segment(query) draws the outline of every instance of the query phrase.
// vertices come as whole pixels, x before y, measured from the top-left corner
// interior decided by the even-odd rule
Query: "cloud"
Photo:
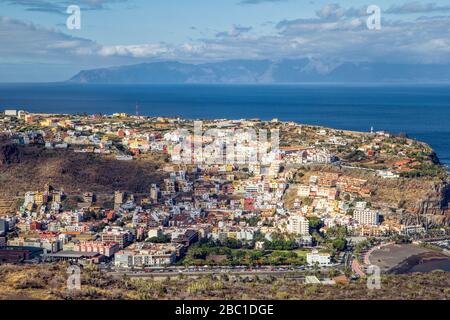
[[[137,43],[133,45],[116,44],[106,45],[87,39],[68,35],[60,31],[5,17],[0,17],[0,63],[54,63],[62,65],[76,65],[80,68],[88,68],[162,60],[176,60],[190,62],[203,62],[230,59],[294,59],[307,57],[313,60],[315,69],[325,72],[344,62],[419,63],[450,63],[450,40],[447,33],[450,28],[450,16],[421,17],[414,20],[393,20],[383,16],[381,31],[368,30],[366,26],[367,14],[363,8],[344,8],[336,4],[330,4],[319,9],[314,18],[284,20],[274,23],[274,28],[266,33],[254,32],[251,26],[233,25],[229,30],[180,44],[160,43]]]
[[[6,17],[0,16],[0,55],[0,62],[7,62],[26,61],[42,63],[47,63],[51,62],[60,63],[72,63],[75,61],[82,64],[92,65],[101,64],[112,64],[116,62],[123,63],[130,62],[129,58],[134,58],[138,59],[165,56],[169,57],[172,50],[168,45],[160,44],[147,44],[106,46],[88,39],[68,35],[56,29],[48,28]]]
[[[75,4],[74,1],[66,0],[57,0],[53,1],[41,0],[0,0],[0,1],[9,5],[12,5],[25,7],[25,10],[29,11],[40,12],[44,12],[58,14],[65,14],[67,7],[71,5]],[[107,4],[119,3],[129,1],[127,0],[79,0],[75,3],[85,10],[98,10],[105,9]]]
[[[344,17],[347,11],[338,4],[327,4],[317,11],[316,14],[319,18],[326,19],[338,19]]]
[[[22,58],[28,60],[32,59],[51,60],[57,58],[65,61],[65,57],[73,56],[75,50],[81,48],[90,48],[92,50],[99,45],[90,40],[81,38],[74,37],[65,34],[55,29],[46,28],[7,17],[0,16],[0,41],[2,44],[0,47],[0,56],[3,60],[8,59],[17,59]]]
[[[220,32],[216,34],[216,37],[238,37],[252,30],[252,27],[246,27],[238,25],[233,25],[230,31]]]
[[[366,25],[368,15],[366,11],[368,7],[354,8],[344,8],[337,4],[331,4],[323,7],[316,12],[316,18],[284,20],[278,22],[275,26],[276,33],[271,35],[238,37],[223,36],[210,39],[200,39],[201,44],[195,52],[195,56],[200,59],[215,59],[246,58],[253,59],[316,58],[322,70],[326,70],[330,65],[345,62],[417,63],[421,64],[432,63],[450,63],[450,40],[447,33],[450,28],[450,17],[443,16],[437,17],[422,17],[415,20],[393,20],[383,17],[382,26],[380,31],[369,30]],[[177,52],[177,54],[186,58],[186,55],[194,56],[193,52]]]
[[[21,6],[25,7],[27,11],[44,12],[61,14],[65,11],[62,5],[58,2],[54,2],[39,0],[0,0],[0,1],[9,5]]]
[[[355,8],[351,7],[351,8],[346,9],[340,6],[340,4],[334,3],[325,5],[315,13],[319,19],[328,20],[337,20],[343,18],[358,17],[367,16],[367,7]]]
[[[0,16],[0,63],[26,61],[40,63],[71,63],[75,62],[94,66],[98,64],[109,65],[116,63],[128,63],[134,60],[139,62],[140,59],[160,58],[169,59],[175,58],[174,53],[175,47],[169,45],[164,43],[156,43],[129,45],[103,45],[91,40],[79,37],[68,35],[56,29],[43,27],[35,24],[14,19],[7,17]]]
[[[166,55],[166,57],[173,53],[173,49],[169,46],[165,44],[161,43],[155,44],[129,45],[103,46],[99,51],[98,49],[98,54],[105,57],[112,56],[124,56],[138,58],[143,58],[158,57],[162,55]]]
[[[438,5],[435,3],[421,3],[417,1],[409,2],[402,5],[392,5],[389,9],[385,10],[385,13],[392,14],[401,14],[422,13],[443,12],[450,11],[450,5]]]

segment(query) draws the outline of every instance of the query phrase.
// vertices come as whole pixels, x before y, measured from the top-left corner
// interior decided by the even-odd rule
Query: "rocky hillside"
[[[5,144],[0,145],[0,165],[2,165],[14,163],[18,163],[20,160],[20,151],[18,147],[16,145],[7,143]]]
[[[79,154],[68,151],[47,150],[39,147],[18,147],[14,145],[2,145],[0,149],[1,160],[0,169],[0,195],[9,196],[21,195],[28,190],[40,190],[47,183],[68,193],[77,193],[89,191],[101,193],[109,193],[118,190],[140,193],[148,192],[151,183],[159,182],[161,178],[158,172],[158,163],[151,161],[137,161],[125,162],[90,154]]]
[[[367,180],[367,186],[372,192],[371,202],[373,206],[385,209],[390,208],[393,216],[395,211],[399,209],[404,212],[401,217],[403,223],[408,224],[416,224],[418,219],[423,223],[428,223],[430,227],[437,225],[450,225],[450,213],[449,209],[450,197],[450,183],[439,178],[420,177],[414,178],[384,179],[370,172],[363,170],[354,170],[336,167],[337,166],[315,167],[310,165],[310,171],[305,171],[301,170],[301,177],[296,183],[307,184],[311,175],[318,175],[321,171],[332,172],[336,172],[353,177]],[[296,197],[296,188],[291,188],[287,195],[288,200],[286,200],[288,207],[292,207],[293,202]]]
[[[107,273],[83,268],[80,291],[67,291],[67,276],[66,271],[67,265],[55,265],[42,264],[17,266],[13,265],[0,265],[0,299],[55,300],[65,300],[69,299],[82,300],[155,300],[191,299],[204,300],[218,299],[231,300],[267,299],[282,300],[290,299],[303,300],[359,300],[363,299],[374,300],[450,300],[450,278],[448,272],[440,272],[420,273],[382,276],[381,290],[368,290],[366,279],[345,284],[340,284],[332,286],[324,285],[307,285],[295,278],[256,275],[248,278],[231,276],[224,274],[218,274],[211,276],[201,276],[194,281],[188,277],[173,276],[164,281],[150,277],[145,279],[114,278]]]

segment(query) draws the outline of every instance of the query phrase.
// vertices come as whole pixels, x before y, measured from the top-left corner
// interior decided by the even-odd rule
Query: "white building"
[[[327,253],[320,253],[316,250],[314,250],[310,253],[308,253],[306,258],[308,265],[313,265],[317,264],[320,266],[327,266],[331,265],[331,255]]]
[[[34,192],[29,191],[25,193],[24,206],[26,206],[31,203],[32,204],[34,204],[35,194]]]
[[[293,216],[289,217],[288,224],[287,228],[289,233],[293,233],[299,235],[309,235],[309,222],[305,217],[296,215],[297,216]]]
[[[5,110],[4,112],[5,116],[10,116],[17,117],[18,115],[18,114],[17,110]]]
[[[311,189],[312,188],[308,185],[299,185],[298,188],[298,196],[301,197],[309,197]]]
[[[145,244],[143,245],[136,245],[124,250],[122,250],[116,253],[114,263],[117,268],[138,268],[162,266],[173,264],[177,260],[177,255],[183,247],[181,244]]]
[[[377,211],[368,209],[356,209],[355,208],[353,217],[356,222],[361,225],[378,225],[379,221],[379,214]]]
[[[399,178],[399,175],[388,170],[378,170],[377,173],[380,177],[387,179]]]
[[[423,234],[426,232],[425,228],[421,225],[414,225],[410,226],[402,225],[401,227],[400,234],[408,236],[416,234]]]

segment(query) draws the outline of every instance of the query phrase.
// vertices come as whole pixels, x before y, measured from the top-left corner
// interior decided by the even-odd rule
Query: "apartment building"
[[[356,222],[361,225],[378,225],[379,221],[379,215],[378,211],[374,210],[366,209],[356,209],[355,208],[353,217]]]
[[[289,217],[288,224],[287,228],[289,233],[291,233],[299,235],[309,235],[309,222],[305,217],[296,215],[292,215],[294,216]]]
[[[165,266],[175,263],[177,258],[177,252],[182,251],[183,246],[180,244],[160,244],[145,243],[141,244],[136,244],[129,248],[118,252],[115,255],[114,263],[117,268],[139,268]]]
[[[102,233],[101,232],[101,236],[102,242],[109,243],[116,243],[120,245],[118,246],[122,249],[126,246],[133,241],[133,236],[130,231],[124,229],[119,227],[106,227]]]
[[[83,242],[76,243],[73,247],[73,251],[82,252],[94,252],[98,253],[107,257],[110,257],[120,250],[120,247],[118,243],[114,243],[112,242],[110,243],[98,241],[81,241]]]

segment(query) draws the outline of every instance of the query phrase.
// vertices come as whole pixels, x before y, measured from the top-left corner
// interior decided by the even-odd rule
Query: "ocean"
[[[150,116],[179,116],[191,119],[198,119],[226,118],[230,119],[257,118],[264,120],[276,118],[287,121],[295,121],[300,123],[367,132],[373,127],[376,131],[383,130],[395,133],[405,133],[410,137],[426,142],[433,147],[442,163],[450,165],[450,85],[318,85],[314,84],[290,85],[81,85],[57,83],[58,84],[0,84],[0,109],[22,109],[30,112],[108,114],[123,112],[134,114],[138,101],[140,114]]]

